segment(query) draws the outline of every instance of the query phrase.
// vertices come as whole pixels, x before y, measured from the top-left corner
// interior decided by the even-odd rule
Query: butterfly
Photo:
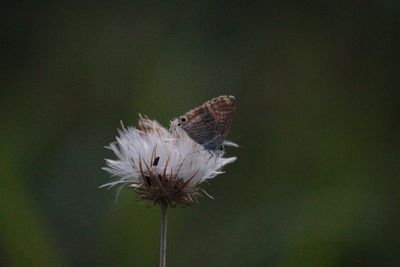
[[[187,134],[190,138],[201,145],[206,149],[212,151],[223,150],[223,143],[230,129],[236,106],[235,97],[231,96],[220,96],[215,98],[214,98],[180,116],[178,124]]]

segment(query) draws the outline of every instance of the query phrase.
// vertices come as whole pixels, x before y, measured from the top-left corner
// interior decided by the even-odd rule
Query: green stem
[[[166,267],[166,254],[167,234],[167,214],[168,204],[165,200],[161,202],[161,226],[160,255],[160,267]]]

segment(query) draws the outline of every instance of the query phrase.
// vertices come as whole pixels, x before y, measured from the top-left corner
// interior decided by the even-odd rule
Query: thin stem
[[[165,200],[161,202],[161,232],[160,251],[160,267],[165,267],[166,265],[166,254],[167,234],[167,212],[168,204]]]

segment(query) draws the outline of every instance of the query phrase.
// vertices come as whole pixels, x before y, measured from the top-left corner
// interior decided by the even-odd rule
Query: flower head
[[[224,151],[218,151],[210,152],[194,141],[177,125],[177,120],[171,121],[170,130],[166,129],[156,121],[140,116],[138,129],[130,127],[122,127],[115,141],[108,146],[117,156],[116,160],[107,159],[105,170],[114,176],[118,177],[118,180],[107,183],[101,187],[128,186],[136,190],[141,198],[157,204],[165,200],[171,205],[189,205],[196,201],[202,190],[197,185],[222,173],[222,167],[236,160],[236,157],[224,158]]]

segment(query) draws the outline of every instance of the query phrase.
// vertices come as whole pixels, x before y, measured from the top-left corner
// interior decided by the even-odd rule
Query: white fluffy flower
[[[224,158],[224,151],[210,152],[192,140],[181,128],[177,127],[176,121],[171,122],[170,130],[165,129],[157,122],[140,116],[139,123],[139,129],[123,126],[116,140],[107,147],[113,151],[117,157],[116,161],[107,158],[104,170],[119,178],[101,187],[129,186],[135,189],[141,198],[157,203],[165,200],[172,205],[178,204],[188,205],[194,202],[199,194],[199,184],[220,174],[223,166],[236,160],[236,157]]]

